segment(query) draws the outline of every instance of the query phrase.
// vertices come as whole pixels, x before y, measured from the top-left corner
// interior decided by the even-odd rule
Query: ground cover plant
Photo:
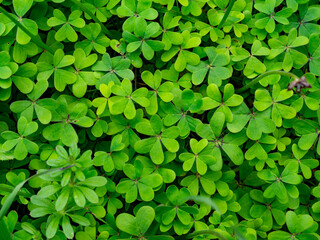
[[[160,240],[181,239],[221,239],[320,240],[320,171],[319,167],[320,145],[320,81],[320,6],[318,0],[56,0],[0,0],[0,229],[1,239],[27,240],[32,239],[75,240],[140,239]]]

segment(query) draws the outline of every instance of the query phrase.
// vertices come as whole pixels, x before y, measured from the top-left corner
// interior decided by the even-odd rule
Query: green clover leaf
[[[136,130],[140,133],[151,137],[137,141],[134,146],[135,151],[139,153],[145,154],[146,153],[150,153],[151,160],[156,164],[160,164],[164,161],[164,157],[163,146],[170,152],[176,153],[179,149],[179,142],[175,139],[179,136],[180,132],[178,127],[174,126],[168,128],[164,128],[160,117],[155,114],[149,120],[137,123]]]
[[[125,164],[123,170],[128,178],[123,178],[117,186],[116,189],[118,193],[125,194],[125,198],[127,203],[131,203],[138,199],[138,193],[139,191],[139,195],[143,201],[149,201],[153,200],[154,196],[154,191],[161,185],[163,181],[161,175],[155,173],[146,175],[142,174],[143,170],[143,165],[140,160],[135,160],[134,165],[130,164]]]
[[[261,42],[259,40],[255,40],[252,45],[251,48],[251,54],[245,49],[244,48],[236,47],[231,47],[231,50],[232,54],[231,59],[236,62],[241,61],[247,60],[246,65],[243,71],[244,75],[250,78],[254,78],[257,74],[261,74],[265,72],[266,68],[264,64],[256,57],[259,56],[268,56],[270,52],[270,51],[267,47],[263,47]]]
[[[221,85],[223,80],[230,78],[232,74],[232,70],[226,66],[230,63],[230,59],[227,53],[222,49],[216,49],[213,47],[206,47],[204,50],[208,57],[209,61],[203,62],[201,61],[197,66],[187,65],[187,70],[192,71],[192,84],[198,85],[202,83],[205,79],[208,73],[208,83],[211,84],[213,83],[219,86]]]
[[[83,49],[88,56],[90,53],[93,49],[99,53],[102,54],[106,53],[106,49],[109,45],[110,43],[110,39],[106,36],[102,34],[101,33],[101,26],[97,23],[91,23],[87,25],[80,29],[80,33],[86,38],[85,40],[76,42],[75,47]]]
[[[38,72],[37,79],[40,80],[48,80],[51,76],[53,73],[54,77],[54,85],[57,90],[61,92],[64,91],[65,87],[69,84],[73,84],[77,81],[77,77],[74,73],[74,69],[70,66],[76,61],[74,57],[70,55],[65,55],[62,49],[57,49],[53,57],[51,57],[50,62],[45,62],[39,61],[37,64],[38,69],[39,73]]]
[[[213,165],[215,163],[215,159],[211,154],[211,150],[210,148],[206,148],[208,144],[208,140],[204,139],[202,139],[199,141],[193,138],[191,139],[190,140],[190,146],[193,153],[185,152],[184,152],[179,155],[179,159],[184,162],[183,167],[184,171],[190,171],[194,164],[196,164],[196,167],[197,171],[200,175],[204,175],[207,171],[207,166]]]
[[[31,141],[27,138],[25,138],[32,134],[35,133],[38,129],[38,124],[35,122],[29,122],[25,117],[21,116],[18,121],[17,127],[18,133],[11,131],[5,131],[1,133],[2,138],[3,138],[7,141],[2,145],[2,149],[6,151],[9,151],[14,148],[14,155],[17,160],[22,160],[26,158],[29,152],[31,154],[36,154],[39,150],[38,146],[35,142]]]
[[[298,146],[297,144],[293,144],[292,147],[292,151],[295,158],[296,159],[289,159],[285,161],[285,165],[289,164],[292,162],[295,164],[297,164],[303,175],[305,179],[310,179],[312,175],[312,169],[316,168],[319,164],[319,162],[315,159],[309,155],[309,157],[307,154],[307,158],[304,158],[308,151],[306,150],[301,150]]]
[[[313,233],[315,232],[314,227],[315,223],[313,219],[310,215],[306,214],[296,214],[296,213],[292,211],[288,211],[286,214],[286,223],[290,233],[282,231],[276,231],[272,232],[268,235],[268,239],[271,240],[275,240],[280,238],[283,239],[289,239],[297,235],[296,239],[315,239],[318,237]]]
[[[65,40],[66,39],[72,42],[76,42],[78,40],[78,36],[76,32],[73,27],[79,28],[83,28],[85,25],[85,21],[81,18],[82,12],[78,10],[73,11],[69,16],[68,19],[65,16],[59,9],[54,9],[53,13],[54,17],[49,18],[47,22],[48,26],[53,27],[54,27],[62,25],[62,27],[57,31],[55,35],[55,39],[60,42]]]
[[[171,82],[165,82],[161,85],[162,76],[161,71],[157,70],[156,70],[154,74],[154,76],[150,71],[146,71],[142,72],[141,77],[144,82],[152,89],[153,89],[153,93],[150,90],[148,98],[150,102],[149,106],[145,107],[148,114],[153,115],[157,113],[158,111],[158,105],[159,99],[160,99],[165,102],[170,102],[174,97],[171,91],[172,91],[173,85]]]
[[[215,84],[209,84],[206,90],[207,96],[203,98],[203,103],[202,110],[209,110],[213,109],[218,108],[215,112],[219,112],[224,113],[225,117],[225,120],[229,123],[233,121],[233,116],[232,112],[230,108],[233,107],[239,106],[243,101],[243,97],[237,94],[235,94],[235,92],[234,88],[232,84],[229,83],[224,86],[224,93],[223,97],[217,85]]]
[[[257,140],[261,138],[262,133],[271,133],[275,131],[276,127],[274,122],[270,118],[271,113],[271,109],[266,110],[262,112],[251,112],[246,104],[242,103],[242,104],[235,108],[233,108],[233,122],[227,123],[227,127],[230,132],[235,133],[239,132],[249,123],[246,130],[247,137],[253,140]]]
[[[130,60],[119,57],[110,58],[110,54],[106,53],[102,56],[102,60],[97,62],[92,66],[92,70],[102,72],[107,72],[97,81],[96,86],[98,89],[99,85],[103,83],[107,85],[110,81],[112,81],[116,84],[120,84],[119,76],[122,80],[123,79],[125,78],[129,80],[133,80],[134,76],[133,71],[129,69],[130,65]]]
[[[164,49],[165,51],[170,49],[172,46],[173,45],[181,45],[183,41],[183,37],[182,37],[181,33],[177,32],[174,31],[174,28],[178,26],[179,26],[179,22],[181,18],[181,16],[173,16],[175,15],[170,12],[167,12],[163,17],[163,28],[162,41],[164,44]],[[171,29],[171,31],[167,31],[170,29]]]
[[[130,18],[127,18],[123,25],[123,29],[124,31],[133,32],[135,24],[136,19],[140,17],[144,19],[151,20],[155,20],[158,16],[158,12],[153,8],[152,7],[152,1],[150,0],[145,0],[142,2],[135,0],[122,0],[121,2],[121,6],[117,8],[117,14],[120,16],[125,16]]]
[[[135,21],[134,34],[127,31],[124,31],[122,35],[124,40],[128,43],[126,50],[129,54],[137,51],[140,52],[139,49],[140,49],[145,59],[151,60],[154,56],[155,51],[161,51],[165,45],[161,41],[149,39],[157,36],[161,26],[157,23],[153,22],[149,24],[145,21],[143,17],[138,17]]]
[[[73,55],[75,59],[74,63],[75,69],[75,73],[77,77],[77,81],[73,84],[72,89],[73,94],[77,97],[80,98],[84,96],[87,90],[87,86],[94,86],[96,83],[96,77],[93,71],[84,70],[91,66],[96,62],[98,57],[96,54],[92,54],[87,56],[85,52],[80,48],[79,48],[75,50]]]
[[[240,132],[239,134],[235,134],[229,133],[224,137],[222,132],[225,122],[225,114],[222,112],[215,112],[211,118],[209,124],[205,124],[201,123],[196,126],[196,132],[201,138],[206,139],[210,142],[213,157],[216,159],[216,163],[210,168],[214,171],[221,170],[222,164],[222,160],[221,151],[224,151],[234,164],[238,165],[242,164],[243,160],[244,160],[243,153],[239,146],[248,139]]]
[[[111,172],[115,169],[120,170],[122,170],[125,164],[129,159],[128,155],[125,152],[125,145],[122,141],[122,137],[121,135],[117,135],[112,138],[109,149],[111,150],[108,152],[103,151],[99,151],[95,152],[95,156],[93,160],[93,164],[96,166],[103,166],[103,169],[107,172]]]
[[[282,89],[281,91],[281,88],[278,83],[273,86],[272,94],[272,98],[269,92],[264,89],[260,89],[256,90],[255,95],[255,99],[254,104],[255,108],[259,111],[263,111],[269,108],[270,106],[272,109],[272,119],[275,123],[277,127],[281,127],[282,125],[282,119],[291,119],[295,117],[296,116],[296,112],[294,108],[281,103],[283,101],[290,98],[293,94],[292,90]]]
[[[258,2],[254,4],[254,8],[258,10],[260,12],[260,16],[258,18],[255,23],[255,26],[259,29],[265,29],[268,33],[272,33],[275,29],[275,22],[277,22],[284,25],[288,25],[289,23],[288,19],[292,14],[293,12],[291,8],[284,8],[276,13],[275,10],[274,10],[277,4],[278,5],[276,0],[268,0],[263,3]]]
[[[182,32],[183,40],[181,47],[176,46],[172,46],[169,50],[165,52],[161,55],[161,59],[163,62],[167,62],[171,60],[177,53],[178,55],[174,65],[176,71],[181,72],[186,68],[187,64],[193,65],[197,65],[200,61],[200,57],[195,53],[187,50],[198,46],[199,46],[201,42],[201,38],[194,36],[191,35],[189,31],[186,30]]]
[[[62,95],[57,99],[57,106],[56,110],[52,111],[55,117],[51,121],[56,123],[49,125],[43,129],[42,133],[43,137],[49,141],[56,141],[60,140],[63,144],[70,147],[73,142],[78,143],[79,139],[78,135],[74,129],[73,124],[83,127],[87,128],[93,126],[93,121],[90,117],[86,116],[88,111],[88,107],[85,103],[79,102],[75,102],[74,98],[67,98]]]
[[[20,113],[22,117],[23,115],[28,121],[32,121],[34,117],[34,111],[38,119],[42,124],[47,124],[51,121],[52,117],[51,110],[56,110],[56,100],[49,98],[39,99],[45,92],[48,88],[49,84],[46,80],[39,80],[35,85],[32,91],[27,96],[30,100],[24,100],[13,102],[10,106],[11,111],[15,113]]]
[[[268,43],[271,49],[270,54],[268,57],[269,59],[273,59],[279,55],[280,55],[281,59],[283,59],[282,67],[285,71],[289,71],[292,69],[293,65],[302,66],[306,64],[308,60],[306,55],[302,53],[294,48],[299,47],[305,45],[309,43],[309,39],[307,37],[303,36],[297,36],[297,29],[293,29],[289,32],[289,36],[283,36],[278,39],[273,38],[268,41]],[[283,55],[284,52],[284,57],[282,57]]]
[[[278,200],[282,203],[287,203],[289,198],[287,197],[289,196],[293,198],[299,198],[299,191],[295,185],[300,184],[303,179],[301,175],[298,175],[298,165],[291,162],[284,169],[281,174],[279,172],[277,168],[271,169],[266,169],[258,172],[258,177],[263,180],[271,184],[265,190],[263,194],[264,198],[272,198],[276,196]]]
[[[124,79],[121,84],[121,86],[119,85],[113,85],[111,89],[112,93],[117,96],[115,96],[111,97],[109,101],[110,109],[110,113],[114,115],[122,114],[123,113],[127,119],[131,120],[132,119],[136,116],[136,109],[134,105],[134,101],[135,102],[144,107],[145,107],[149,106],[150,102],[149,101],[146,97],[148,94],[148,90],[145,88],[140,88],[134,91],[132,91],[132,84],[130,80],[126,79]]]

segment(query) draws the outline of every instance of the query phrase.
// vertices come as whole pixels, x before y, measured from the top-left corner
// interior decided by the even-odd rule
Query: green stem
[[[134,90],[138,89],[137,88],[137,75],[138,77],[137,72],[137,68],[135,68],[135,73],[134,86]]]
[[[110,37],[112,34],[110,32],[98,18],[84,5],[80,2],[76,0],[69,0],[76,5],[80,8],[81,8],[81,10],[89,15],[94,21],[100,25],[102,30],[106,35]]]
[[[1,7],[0,6],[0,11],[7,17],[12,21],[24,32],[28,35],[35,44],[39,47],[46,50],[47,51],[52,54],[54,54],[54,50],[53,50],[48,46],[44,43],[42,41],[39,36],[37,36],[33,34],[24,26],[13,16],[3,8]]]
[[[250,82],[248,84],[237,90],[236,91],[237,93],[241,93],[245,91],[253,86],[257,83],[263,78],[270,75],[275,74],[284,75],[282,76],[287,76],[294,79],[294,80],[298,80],[300,78],[295,75],[295,74],[288,72],[280,71],[276,70],[272,70],[264,73],[260,75],[256,78]]]
[[[196,236],[205,235],[212,235],[217,237],[221,240],[226,240],[226,239],[223,235],[218,232],[214,230],[201,230],[194,232],[190,234],[185,235],[184,238],[185,239],[192,239],[196,237]]]
[[[4,185],[0,185],[0,191],[5,191],[3,192],[11,193],[13,191],[14,187],[12,187]],[[19,193],[16,195],[20,196],[25,197],[29,197],[32,196],[28,193],[22,192],[17,192]]]
[[[63,171],[72,167],[76,165],[75,164],[65,167],[52,169],[38,173],[28,178],[20,183],[13,189],[9,195],[1,208],[0,213],[0,220],[2,220],[4,216],[5,216],[13,202],[16,196],[24,185],[26,183],[33,178],[50,173],[61,171]]]
[[[222,19],[217,28],[220,29],[227,19],[235,2],[235,0],[230,0],[230,2]]]

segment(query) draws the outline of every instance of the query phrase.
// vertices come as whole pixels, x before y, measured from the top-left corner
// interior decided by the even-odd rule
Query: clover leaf
[[[23,18],[32,7],[33,3],[33,0],[15,0],[13,1],[12,1],[14,12],[15,10],[16,15],[10,13],[11,17],[12,17],[18,21],[24,27],[34,35],[38,35],[38,26],[36,22],[29,18]],[[29,43],[31,41],[31,37],[27,34],[19,27],[18,26],[15,35],[16,40],[19,45],[25,45]],[[6,29],[7,33],[11,31],[15,26],[14,22],[6,16],[5,15],[1,15],[0,17],[1,21],[0,22],[5,23]]]
[[[232,122],[233,120],[233,115],[231,109],[230,111],[230,107],[235,107],[239,105],[243,102],[243,97],[237,94],[235,94],[235,92],[234,88],[232,84],[226,84],[224,87],[224,93],[223,97],[217,85],[215,84],[209,84],[206,90],[207,96],[203,98],[203,104],[202,109],[205,110],[209,110],[213,109],[218,108],[215,112],[220,112],[224,113],[226,122]]]
[[[318,67],[320,60],[320,46],[319,48],[320,42],[320,38],[316,34],[312,34],[309,39],[309,50],[311,54],[311,55],[309,58],[309,64],[310,72],[318,76],[320,75],[320,72]]]
[[[275,137],[277,141],[276,146],[277,144],[277,149],[280,151],[285,151],[287,145],[290,145],[291,141],[291,139],[290,138],[285,136],[286,132],[287,131],[283,128],[279,128],[281,129],[275,129],[274,133],[273,131],[273,136]]]
[[[255,40],[252,45],[251,48],[251,54],[245,49],[240,47],[236,48],[237,47],[232,47],[231,50],[232,54],[231,59],[236,62],[241,61],[247,59],[246,65],[243,71],[244,75],[250,78],[266,71],[266,67],[265,66],[257,57],[258,56],[268,56],[270,52],[270,51],[267,47],[263,47],[261,42],[259,40]]]
[[[209,60],[208,62],[201,62],[197,66],[187,65],[187,69],[192,72],[192,84],[198,85],[202,83],[205,79],[208,73],[208,83],[211,84],[213,83],[219,86],[221,85],[223,80],[230,78],[232,74],[231,69],[224,66],[229,65],[230,59],[229,57],[223,49],[216,49],[213,47],[206,47],[204,50]]]
[[[298,165],[305,179],[310,179],[312,175],[312,169],[316,168],[319,164],[319,162],[315,159],[307,155],[307,158],[304,158],[308,151],[306,150],[301,150],[298,146],[297,144],[293,144],[292,147],[292,151],[295,158],[296,159],[289,159],[285,161],[285,165],[289,164],[289,163],[293,162]]]
[[[298,174],[298,165],[291,162],[284,169],[280,175],[278,168],[266,169],[258,172],[258,177],[267,182],[272,184],[265,189],[263,196],[266,198],[272,198],[276,196],[278,200],[282,203],[287,203],[289,200],[288,196],[295,198],[299,198],[299,192],[296,186],[302,182],[302,176]]]
[[[134,26],[135,26],[135,22],[137,18],[142,17],[143,19],[152,20],[156,19],[158,17],[158,13],[155,9],[151,7],[152,5],[152,1],[150,0],[146,0],[142,2],[135,0],[122,0],[121,2],[121,6],[117,8],[117,12],[119,16],[125,16],[130,17],[126,19],[126,20],[123,24],[123,29],[124,31],[133,32]]]
[[[147,232],[155,218],[155,211],[152,207],[148,206],[144,206],[138,209],[135,217],[129,214],[125,213],[120,214],[117,218],[116,220],[116,224],[119,229],[131,235],[136,236],[138,240],[139,239],[145,236],[146,238],[151,239],[160,239],[169,240],[173,239],[173,237],[166,235],[154,235],[149,237],[147,236]]]
[[[102,60],[97,62],[97,63],[92,66],[92,70],[102,72],[107,72],[97,81],[96,85],[98,88],[101,83],[107,84],[111,81],[112,81],[116,84],[120,84],[119,76],[122,79],[126,78],[126,79],[130,80],[134,79],[134,75],[132,71],[132,70],[129,69],[130,65],[130,60],[119,57],[110,58],[110,54],[106,53],[102,56]]]
[[[85,25],[85,21],[81,18],[82,12],[78,10],[73,11],[70,15],[69,14],[68,20],[63,13],[63,12],[58,9],[54,9],[53,14],[54,16],[48,19],[47,24],[51,27],[55,27],[61,25],[63,26],[56,32],[55,37],[56,40],[61,42],[67,39],[72,42],[76,42],[78,40],[78,36],[76,32],[73,27],[79,28],[83,28]]]
[[[97,109],[96,114],[99,115],[103,114],[105,111],[110,109],[110,103],[109,99],[112,93],[111,94],[111,89],[114,84],[114,82],[109,82],[109,84],[108,85],[104,84],[99,85],[99,89],[103,97],[99,97],[94,99],[92,103],[94,107],[98,108]]]
[[[298,134],[302,136],[301,137],[298,142],[298,146],[303,150],[309,150],[317,141],[319,136],[318,132],[319,126],[319,117],[318,118],[318,123],[309,119],[301,120],[296,121],[296,123],[293,127]],[[319,155],[320,152],[320,147],[319,140],[317,144],[316,150]],[[320,112],[318,109],[317,113],[318,117]]]
[[[9,151],[14,148],[14,155],[17,160],[22,160],[26,158],[29,152],[31,154],[36,154],[39,150],[39,149],[38,145],[34,142],[26,138],[34,133],[38,130],[38,124],[35,122],[29,122],[25,117],[21,116],[18,121],[17,126],[18,133],[11,131],[5,131],[1,133],[2,138],[3,138],[7,141],[2,145],[2,149],[6,151]]]
[[[273,59],[279,55],[280,55],[283,62],[282,63],[282,68],[286,71],[290,71],[292,68],[294,64],[300,66],[302,66],[307,63],[308,60],[306,55],[295,49],[297,47],[299,47],[305,45],[309,43],[309,39],[307,37],[303,36],[297,36],[297,29],[293,29],[289,32],[289,36],[283,36],[278,39],[273,38],[268,41],[268,43],[271,49],[270,51],[270,55],[268,57],[269,59]],[[284,57],[283,55],[282,53],[284,53]]]
[[[183,178],[181,182],[181,186],[187,187],[187,188],[192,196],[196,196],[200,193],[198,192],[202,190],[207,194],[212,195],[217,191],[218,188],[219,193],[228,193],[229,189],[228,185],[224,182],[219,179],[223,176],[221,171],[208,171],[203,175],[199,175],[199,173],[197,172],[187,176]]]
[[[165,129],[159,116],[155,114],[149,120],[138,123],[135,127],[138,132],[151,137],[137,141],[134,146],[135,151],[142,154],[149,153],[152,161],[156,164],[160,164],[164,161],[164,157],[163,146],[170,152],[177,152],[179,149],[179,144],[176,139],[179,135],[180,132],[178,127],[174,126]]]
[[[170,82],[166,82],[162,84],[161,83],[162,76],[161,71],[157,70],[156,70],[153,76],[150,71],[144,71],[141,75],[142,80],[152,89],[153,89],[153,92],[149,92],[149,96],[148,98],[150,102],[149,106],[147,107],[146,108],[147,113],[151,115],[157,114],[158,110],[158,96],[162,101],[166,102],[170,102],[174,97],[172,93],[171,93],[173,86],[174,85]]]
[[[96,16],[98,20],[102,22],[106,22],[107,20],[107,18],[111,17],[111,15],[106,6],[109,1],[107,0],[93,1],[95,0],[89,0],[89,1],[84,3],[85,6]],[[91,18],[91,16],[86,12],[84,12],[85,17],[90,20]]]
[[[249,27],[245,24],[240,23],[243,19],[244,21],[245,15],[240,11],[239,10],[241,9],[235,9],[235,10],[230,12],[230,18],[228,18],[223,26],[223,31],[227,33],[228,33],[233,29],[234,34],[239,38],[241,38],[242,37],[243,33],[247,32],[248,28]]]
[[[263,3],[262,2],[258,2],[254,4],[254,8],[258,10],[261,14],[257,14],[258,18],[255,23],[255,26],[260,29],[265,29],[268,33],[272,33],[275,29],[275,21],[285,25],[289,24],[288,17],[290,17],[291,16],[293,12],[291,8],[284,8],[277,12],[274,10],[276,6],[277,5],[278,5],[276,0],[268,0]]]
[[[175,27],[179,26],[179,21],[181,18],[181,16],[175,16],[170,12],[166,12],[163,17],[163,28],[162,41],[164,44],[164,50],[169,50],[172,46],[173,45],[178,45],[182,44],[183,40],[181,33],[173,31]],[[167,31],[170,29],[171,29],[171,31]]]
[[[4,186],[6,187],[12,190],[13,190],[15,186],[26,180],[25,179],[29,176],[24,172],[16,173],[14,172],[10,172],[10,171],[6,173],[5,176],[7,183],[5,184],[1,184],[3,188]],[[30,193],[27,188],[23,187],[20,191],[24,194],[18,197],[18,202],[25,205],[29,203],[29,200],[25,197],[30,195]],[[0,194],[4,196],[3,197],[1,201],[1,204],[4,204],[9,195],[8,193],[2,193]]]
[[[247,145],[251,147],[249,147],[245,154],[245,158],[248,160],[253,160],[251,159],[258,158],[259,160],[263,160],[268,161],[268,155],[267,153],[274,149],[275,149],[277,141],[276,138],[266,134],[262,134],[261,138],[260,139],[255,141],[252,145],[250,144]]]
[[[271,112],[270,109],[262,112],[250,112],[250,111],[246,104],[242,103],[239,107],[233,109],[233,121],[227,124],[227,129],[233,133],[239,132],[247,125],[248,121],[249,123],[246,129],[246,133],[248,137],[253,140],[257,140],[261,138],[262,133],[273,133],[276,129],[275,123],[270,119]]]
[[[54,85],[57,90],[61,92],[64,91],[65,87],[69,84],[73,84],[77,81],[77,77],[74,73],[74,69],[70,66],[76,61],[74,57],[70,55],[65,55],[62,49],[58,49],[50,60],[50,62],[43,62],[41,61],[37,63],[38,70],[39,72],[37,76],[38,81],[39,80],[48,80],[52,75],[53,73],[54,77]]]
[[[172,46],[169,50],[165,52],[161,55],[161,59],[163,62],[167,62],[171,60],[177,53],[178,55],[174,65],[175,69],[179,72],[181,72],[186,68],[187,64],[193,65],[197,65],[200,61],[200,58],[196,53],[186,50],[199,46],[201,42],[201,38],[200,38],[196,36],[192,36],[189,31],[186,30],[182,32],[183,40],[181,47],[176,46]]]
[[[191,139],[190,140],[190,146],[193,153],[186,152],[182,153],[179,155],[179,159],[184,162],[183,167],[184,171],[190,171],[194,164],[195,162],[197,171],[200,175],[204,175],[207,171],[207,165],[209,166],[214,164],[215,160],[213,156],[211,154],[211,150],[210,148],[206,149],[206,148],[208,144],[208,140],[204,139],[197,141],[197,140],[193,138]]]
[[[83,49],[87,56],[93,49],[99,53],[102,54],[106,53],[106,47],[108,47],[110,43],[110,39],[106,36],[102,34],[101,33],[101,26],[97,23],[91,23],[87,25],[80,29],[80,32],[86,39],[80,42],[76,42],[75,47]]]
[[[204,22],[199,21],[195,23],[197,29],[201,31],[199,33],[202,35],[200,36],[205,36],[209,33],[210,34],[210,38],[212,42],[215,42],[219,39],[217,38],[222,38],[225,36],[224,35],[223,31],[217,28],[218,25],[222,18],[222,14],[219,12],[213,9],[210,9],[207,13],[209,24]]]
[[[302,12],[298,16],[294,15],[295,18],[290,21],[289,25],[285,25],[285,30],[295,28],[299,30],[299,35],[303,36],[310,37],[311,34],[320,30],[319,25],[315,23],[319,17],[320,8],[316,5],[313,5],[309,6]],[[296,3],[296,7],[298,7],[298,3]]]
[[[261,228],[261,230],[268,231],[270,231],[273,225],[273,221],[274,221],[280,226],[284,225],[285,223],[285,214],[284,210],[286,209],[287,205],[279,203],[279,201],[275,200],[271,200],[264,197],[262,192],[263,191],[254,189],[250,191],[250,197],[254,200],[254,204],[251,206],[250,211],[250,215],[255,218],[257,217],[261,217],[263,221]]]
[[[291,105],[298,113],[304,106],[304,105],[311,110],[315,111],[319,109],[318,94],[319,96],[320,91],[306,92],[304,89],[300,97],[295,100],[295,101],[291,103]]]
[[[30,78],[37,74],[37,68],[35,64],[29,62],[19,66],[14,62],[10,62],[10,55],[6,52],[2,51],[0,54],[0,58],[3,62],[1,63],[0,70],[0,80],[1,78],[0,87],[0,97],[3,101],[8,99],[11,95],[12,83],[18,88],[21,93],[27,94],[31,92],[34,86],[33,82]]]
[[[268,235],[268,239],[271,240],[280,239],[278,238],[285,239],[292,239],[292,235],[295,239],[301,240],[299,239],[317,239],[317,237],[314,233],[316,228],[313,226],[317,225],[314,221],[310,215],[304,214],[296,214],[296,213],[292,211],[288,211],[286,214],[286,224],[290,233],[282,231],[276,231],[272,232]]]
[[[175,180],[176,176],[175,170],[174,172],[175,166],[174,168],[172,162],[175,158],[177,154],[167,151],[165,152],[164,153],[164,161],[160,164],[155,164],[153,161],[146,157],[141,155],[137,156],[136,159],[141,161],[144,167],[144,171],[149,173],[150,174],[154,172],[160,174],[162,178],[164,183],[171,183]]]
[[[111,97],[109,101],[111,114],[116,115],[123,113],[127,119],[133,119],[136,115],[136,109],[134,105],[134,101],[135,102],[144,107],[145,107],[149,106],[150,102],[149,101],[146,97],[149,91],[145,88],[140,88],[134,91],[132,91],[132,84],[129,79],[124,79],[121,84],[121,86],[119,85],[113,85],[111,88],[112,93],[117,96],[115,96]]]
[[[216,162],[211,169],[216,171],[221,170],[222,165],[222,161],[221,150],[223,150],[235,165],[241,165],[244,159],[243,154],[239,146],[243,140],[246,141],[246,137],[241,136],[241,132],[238,136],[237,142],[233,140],[237,135],[232,136],[232,133],[230,133],[225,136],[224,137],[222,132],[225,122],[225,116],[223,112],[217,112],[210,118],[209,124],[205,124],[201,123],[197,125],[196,129],[196,133],[201,137],[208,140],[213,146],[211,147],[213,156],[216,158]]]
[[[137,51],[140,52],[140,48],[143,55],[147,60],[151,60],[154,56],[154,51],[159,51],[163,49],[164,45],[161,41],[156,40],[152,40],[149,38],[156,37],[158,34],[159,29],[160,31],[160,25],[157,23],[153,22],[149,24],[141,17],[137,17],[135,21],[134,34],[131,33],[127,31],[124,31],[122,35],[124,40],[129,43],[128,44],[126,48],[127,52],[132,53]]]
[[[143,169],[143,165],[140,160],[135,160],[134,165],[130,164],[125,164],[123,170],[128,178],[123,178],[117,186],[116,189],[118,193],[125,194],[125,199],[127,203],[131,203],[137,200],[139,191],[139,195],[143,201],[151,201],[154,197],[154,193],[155,189],[159,187],[163,182],[162,178],[159,174],[155,173],[146,175],[142,174]]]
[[[195,214],[199,213],[197,208],[186,205],[185,203],[188,199],[191,193],[185,188],[178,189],[175,185],[172,185],[167,188],[166,193],[167,200],[166,205],[162,206],[158,206],[155,210],[156,214],[156,219],[160,224],[160,231],[165,232],[172,228],[173,225],[175,231],[178,235],[182,234],[184,229],[192,222],[192,218],[190,214]]]
[[[49,98],[39,99],[45,92],[50,84],[45,80],[39,80],[35,85],[31,93],[26,96],[30,99],[28,100],[23,100],[14,102],[10,105],[10,109],[16,113],[20,113],[22,117],[23,115],[28,121],[32,121],[34,117],[34,111],[38,119],[42,124],[47,124],[51,121],[52,117],[51,110],[56,110],[56,100]]]
[[[62,143],[67,146],[71,146],[72,142],[78,143],[79,139],[78,135],[74,129],[73,124],[84,127],[90,127],[93,125],[93,121],[90,117],[86,116],[88,111],[88,106],[84,103],[78,102],[80,103],[74,102],[73,98],[70,103],[67,98],[62,95],[57,100],[57,108],[53,112],[54,117],[51,121],[56,123],[49,125],[43,129],[42,134],[44,138],[50,141],[56,141],[61,140]]]
[[[174,103],[168,103],[160,102],[161,109],[166,113],[166,115],[163,122],[165,126],[171,126],[176,124],[180,130],[180,136],[184,138],[188,136],[191,131],[195,132],[195,128],[201,121],[193,117],[188,114],[189,113],[193,114],[201,111],[201,109],[203,102],[199,95],[195,95],[192,90],[188,89],[184,89],[172,102]]]
[[[281,91],[281,88],[278,84],[273,85],[272,96],[273,97],[271,97],[269,92],[264,89],[260,89],[256,90],[255,95],[255,99],[254,104],[255,108],[259,111],[263,111],[269,108],[270,106],[272,109],[272,119],[275,123],[277,127],[281,127],[282,125],[282,119],[291,119],[295,117],[296,113],[295,109],[291,107],[281,103],[279,103],[283,101],[290,98],[293,94],[292,90],[288,91],[287,89],[282,89]]]
[[[121,170],[123,169],[124,165],[129,159],[128,155],[124,152],[125,145],[122,141],[122,136],[120,135],[116,135],[116,136],[112,138],[109,149],[110,149],[110,152],[100,151],[95,152],[95,156],[93,160],[93,164],[96,166],[103,166],[103,169],[107,172],[112,172],[114,169]]]
[[[126,119],[123,115],[117,115],[111,116],[111,122],[109,123],[109,127],[107,133],[108,135],[112,135],[116,134],[121,133],[122,137],[122,141],[125,145],[126,147],[130,145],[132,147],[134,147],[134,144],[140,139],[139,137],[133,129],[135,129],[135,127],[139,122],[143,120],[143,113],[142,109],[138,109],[134,118],[130,120]]]
[[[72,87],[72,91],[75,96],[79,98],[84,96],[87,90],[87,86],[94,86],[96,82],[96,78],[94,72],[86,70],[83,70],[93,65],[96,61],[98,57],[96,54],[93,54],[86,56],[86,53],[80,48],[79,48],[75,50],[73,55],[75,59],[74,65],[75,67],[75,73],[77,77],[77,79],[75,83],[74,83]]]

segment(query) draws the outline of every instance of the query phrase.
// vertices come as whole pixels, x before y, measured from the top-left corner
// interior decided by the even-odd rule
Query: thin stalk
[[[54,54],[54,50],[53,50],[48,46],[44,43],[42,41],[39,36],[37,36],[33,34],[24,26],[13,16],[3,8],[1,7],[0,6],[0,11],[7,17],[12,21],[24,32],[28,35],[35,44],[39,47],[46,50],[47,51],[52,54]]]
[[[196,236],[205,235],[212,235],[217,237],[221,240],[227,240],[223,235],[218,232],[214,230],[201,230],[194,232],[190,234],[185,235],[183,239],[192,239],[196,237]]]
[[[250,82],[248,84],[237,90],[236,91],[237,93],[241,93],[245,91],[253,86],[257,83],[263,78],[270,75],[277,74],[285,76],[287,76],[294,79],[295,80],[299,80],[299,76],[298,78],[295,74],[288,72],[280,71],[276,70],[272,70],[264,73],[260,75],[256,78]]]
[[[134,90],[138,89],[137,88],[137,68],[135,68],[135,73],[134,86]]]
[[[4,185],[0,185],[0,191],[5,191],[3,192],[11,193],[13,191],[14,187],[12,187]],[[18,195],[19,196],[26,197],[30,197],[31,195],[30,193],[22,192],[18,192],[17,196]]]
[[[223,25],[227,19],[235,2],[235,0],[230,0],[230,2],[222,19],[217,28],[220,29]]]
[[[100,25],[102,30],[107,36],[111,37],[111,33],[110,32],[98,18],[84,5],[80,2],[76,0],[69,0],[76,5],[80,8],[81,8],[81,10],[89,15],[94,21]]]
[[[23,186],[26,183],[33,178],[50,173],[61,171],[68,169],[76,165],[73,164],[66,167],[52,169],[38,173],[28,178],[17,185],[9,195],[1,208],[0,213],[0,220],[2,220],[4,216],[5,216],[13,202],[16,196]]]

